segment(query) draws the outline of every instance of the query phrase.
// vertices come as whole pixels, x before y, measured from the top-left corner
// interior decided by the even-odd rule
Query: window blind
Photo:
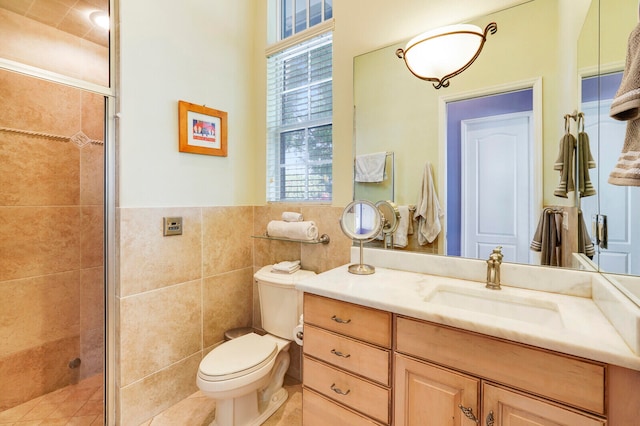
[[[286,201],[331,200],[332,182],[332,33],[328,32],[267,57],[267,201]]]

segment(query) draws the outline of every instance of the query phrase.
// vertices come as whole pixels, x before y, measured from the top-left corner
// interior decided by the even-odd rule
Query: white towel
[[[393,242],[394,246],[403,248],[407,246],[408,242],[408,234],[410,218],[409,217],[409,210],[408,206],[397,206],[398,210],[400,214],[400,218],[398,227],[394,233],[394,237]]]
[[[356,156],[355,161],[355,182],[382,182],[385,178],[385,174],[386,152],[382,152],[378,153],[367,154]]]
[[[425,166],[422,178],[421,188],[419,193],[417,207],[413,218],[418,219],[418,241],[420,245],[425,245],[433,242],[441,231],[441,219],[445,215],[441,207],[436,193],[432,175],[432,165],[428,161]]]
[[[298,222],[303,221],[303,216],[301,213],[295,212],[283,212],[281,217],[282,221],[289,222]]]
[[[318,231],[317,227],[313,221],[289,222],[273,220],[267,224],[267,235],[273,237],[287,238],[289,239],[310,241],[318,238]]]
[[[272,268],[272,272],[283,273],[291,274],[295,272],[300,269],[300,260],[296,260],[292,261],[283,261],[273,265]]]

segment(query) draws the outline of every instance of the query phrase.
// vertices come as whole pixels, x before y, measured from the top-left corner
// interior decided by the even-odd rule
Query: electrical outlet
[[[182,217],[163,217],[163,236],[182,235]]]

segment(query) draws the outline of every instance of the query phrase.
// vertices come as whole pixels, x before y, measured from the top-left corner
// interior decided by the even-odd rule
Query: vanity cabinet
[[[305,293],[304,300],[303,392],[303,422],[305,426],[318,424],[387,425],[391,419],[391,372],[392,314],[386,312]]]
[[[398,316],[396,322],[395,425],[421,424],[426,425],[451,424],[439,419],[454,419],[454,425],[472,425],[476,419],[483,425],[525,425],[558,424],[588,426],[605,424],[605,364],[588,361],[506,341],[422,321]],[[465,416],[460,406],[470,415]]]
[[[637,424],[640,417],[640,371],[577,357],[464,330],[311,294],[304,293],[303,424],[309,426],[333,424],[354,426],[373,425],[470,426],[476,424],[484,426],[569,425],[574,426],[625,426]]]

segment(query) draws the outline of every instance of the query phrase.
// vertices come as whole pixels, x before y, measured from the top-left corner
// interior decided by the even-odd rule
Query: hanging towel
[[[382,182],[385,178],[385,174],[386,152],[382,152],[378,153],[367,154],[356,156],[355,161],[355,182]]]
[[[615,167],[610,174],[608,182],[615,185],[630,186],[640,186],[640,23],[631,32],[628,40],[627,53],[622,80],[610,108],[610,116],[615,119],[627,122],[626,134],[622,152]]]
[[[567,131],[560,141],[559,155],[554,165],[554,170],[560,171],[560,181],[554,193],[554,195],[565,198],[568,198],[567,193],[575,190],[575,185],[573,177],[574,171],[573,163],[574,159],[574,153],[577,142],[574,136]]]
[[[589,235],[583,216],[582,211],[579,211],[578,214],[579,227],[578,232],[578,252],[584,254],[591,259],[593,259],[595,252],[595,247]]]
[[[398,210],[400,214],[400,218],[398,227],[394,233],[393,244],[395,247],[399,247],[403,248],[407,246],[408,242],[408,232],[410,219],[409,216],[409,210],[408,206],[397,206]]]
[[[543,208],[530,248],[535,251],[541,252],[541,265],[560,266],[561,258],[561,240],[562,218],[562,213],[554,208]]]
[[[427,162],[424,168],[420,191],[418,197],[418,201],[414,218],[418,220],[418,241],[420,245],[425,245],[433,242],[441,231],[441,219],[444,215],[444,211],[442,210],[436,193],[432,175],[432,166],[430,162]]]
[[[581,197],[588,197],[596,194],[596,191],[590,179],[589,169],[597,167],[590,150],[590,144],[588,135],[584,132],[579,132],[578,137],[578,149],[580,161],[579,162],[579,177],[578,189]]]
[[[309,241],[314,240],[318,238],[318,230],[314,221],[290,222],[272,220],[267,225],[267,235],[271,237],[275,237]]]

